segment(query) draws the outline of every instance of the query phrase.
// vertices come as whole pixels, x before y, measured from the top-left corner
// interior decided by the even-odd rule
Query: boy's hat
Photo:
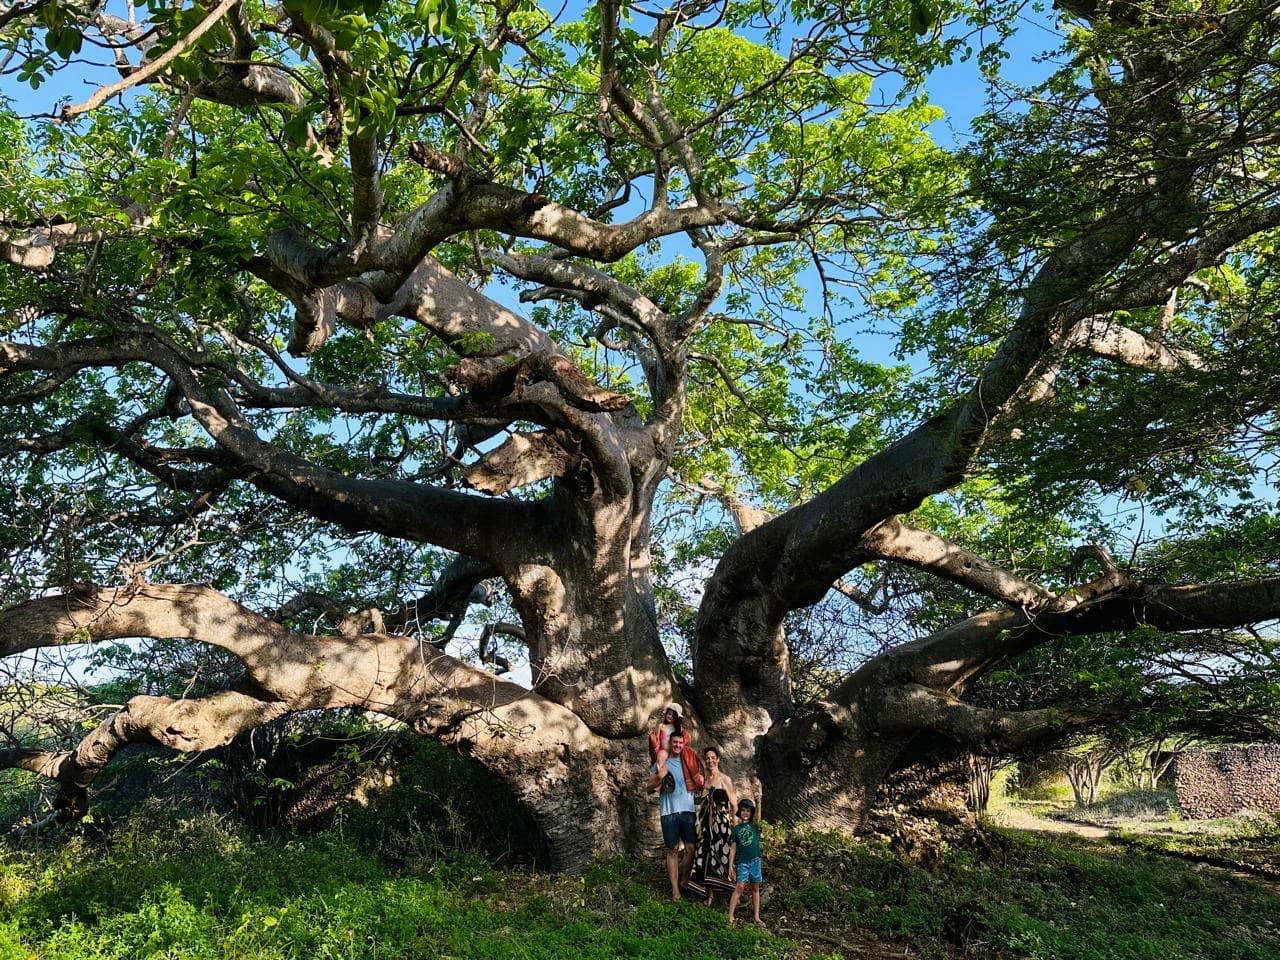
[[[756,806],[753,800],[749,798],[740,798],[738,805],[738,809],[746,808],[754,812],[756,808]]]
[[[682,709],[680,705],[674,701],[669,703],[668,703],[664,709],[664,713],[667,710],[674,712],[677,717],[682,717]]]

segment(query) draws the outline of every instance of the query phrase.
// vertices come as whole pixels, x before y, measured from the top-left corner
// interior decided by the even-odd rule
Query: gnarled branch
[[[491,495],[501,494],[552,477],[566,476],[578,461],[578,457],[562,445],[552,433],[542,431],[534,433],[514,433],[499,447],[483,455],[478,462],[463,470],[461,475],[464,485]]]
[[[907,685],[885,693],[876,716],[877,727],[887,733],[905,733],[927,730],[943,734],[965,749],[989,755],[1006,755],[1070,731],[1123,716],[1123,709],[1108,707],[1074,710],[1050,708],[1019,711],[1000,711],[973,706],[948,695],[920,685]]]

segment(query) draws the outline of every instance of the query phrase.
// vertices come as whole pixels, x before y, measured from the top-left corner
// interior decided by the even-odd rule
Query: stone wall
[[[1175,788],[1179,805],[1189,819],[1205,819],[1230,816],[1246,809],[1259,812],[1280,813],[1280,742],[1228,748],[1218,751],[1185,751],[1175,761]]]

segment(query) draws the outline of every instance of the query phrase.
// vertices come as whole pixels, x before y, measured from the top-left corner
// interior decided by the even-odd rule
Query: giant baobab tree
[[[137,637],[212,645],[236,659],[238,680],[185,696],[136,696],[66,749],[13,743],[0,758],[58,783],[57,819],[83,815],[94,778],[130,743],[201,752],[291,712],[350,708],[377,712],[457,747],[508,783],[564,870],[652,842],[645,732],[663,703],[675,698],[779,820],[859,827],[884,777],[924,738],[983,755],[1006,752],[1114,717],[1123,704],[995,710],[965,702],[974,680],[1051,638],[1151,628],[1192,637],[1264,623],[1280,615],[1280,581],[1262,548],[1187,581],[1176,556],[1238,520],[1273,433],[1279,19],[1271,3],[1062,2],[1060,68],[1032,90],[1002,81],[1000,49],[1019,7],[977,4],[596,3],[574,21],[528,2],[228,0],[204,6],[15,0],[0,11],[6,103],[0,179],[0,430],[7,529],[0,654]],[[868,586],[896,569],[970,598],[959,620],[911,629],[803,699],[793,689],[787,618],[834,592],[872,610],[892,601]],[[437,623],[449,634],[493,584],[520,620],[503,628],[527,649],[531,690],[444,651]],[[1074,522],[1126,490],[1196,521],[1149,567]],[[941,147],[922,84],[967,50],[976,51],[992,104],[963,148]],[[1041,518],[1049,561],[1024,564],[954,520],[959,497],[987,512]],[[700,505],[722,517],[712,563],[680,560],[668,541],[689,533],[675,506]],[[892,331],[917,371],[857,355],[856,330]],[[665,615],[662,578],[675,568],[702,581],[677,599],[698,609],[682,626]],[[683,628],[689,659],[677,664],[663,642]]]

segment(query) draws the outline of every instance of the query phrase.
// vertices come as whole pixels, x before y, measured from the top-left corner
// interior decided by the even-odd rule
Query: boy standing
[[[733,844],[730,851],[730,872],[734,872],[736,860],[736,885],[728,907],[730,924],[734,923],[737,905],[746,885],[751,884],[754,922],[758,924],[762,923],[760,915],[760,888],[762,881],[762,856],[760,844],[760,831],[755,822],[755,804],[750,798],[741,798],[737,810],[738,823],[732,831]]]

